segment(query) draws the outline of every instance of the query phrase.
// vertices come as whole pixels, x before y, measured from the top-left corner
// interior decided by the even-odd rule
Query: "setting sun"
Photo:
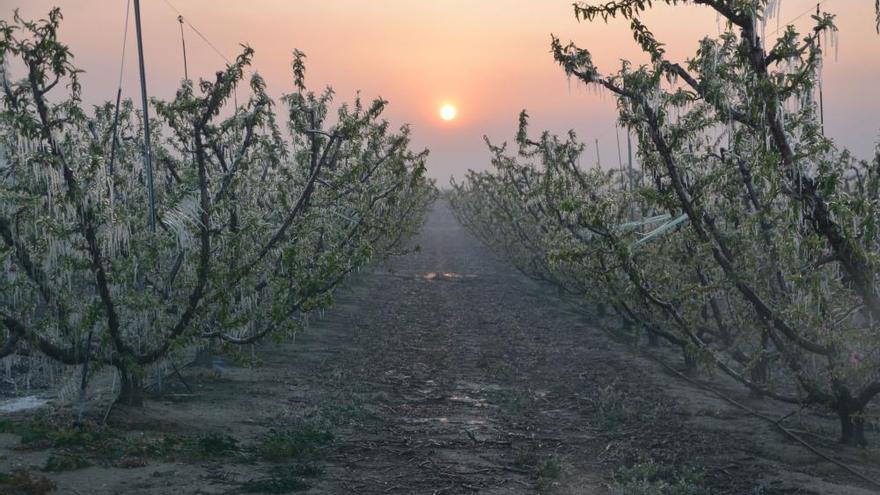
[[[456,107],[451,104],[444,104],[440,110],[440,115],[443,120],[448,121],[455,119],[456,115],[457,115],[457,111]]]

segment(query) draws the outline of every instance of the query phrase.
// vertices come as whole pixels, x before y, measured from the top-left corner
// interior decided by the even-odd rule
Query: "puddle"
[[[454,272],[426,272],[422,277],[423,279],[428,280],[439,280],[452,281],[466,279],[472,279],[478,277],[473,274],[461,274]]]
[[[0,403],[0,412],[5,413],[11,413],[33,409],[42,407],[48,404],[48,400],[34,396],[27,396],[7,400]]]
[[[488,405],[486,399],[480,398],[472,398],[466,395],[454,395],[449,397],[449,400],[453,402],[458,402],[468,404],[474,407],[487,407]]]

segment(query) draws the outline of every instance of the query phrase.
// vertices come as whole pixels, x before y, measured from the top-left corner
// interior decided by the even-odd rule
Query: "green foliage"
[[[43,476],[35,476],[25,470],[16,470],[11,473],[0,473],[0,488],[2,488],[2,493],[9,495],[45,495],[55,491],[55,483]]]
[[[241,447],[239,440],[227,434],[218,432],[209,432],[190,435],[164,434],[160,436],[125,440],[121,449],[115,453],[116,458],[151,458],[169,461],[197,461],[217,459],[228,459],[247,460],[246,449]],[[111,452],[111,458],[114,457],[112,445],[107,445],[102,450]]]
[[[332,425],[358,425],[375,418],[375,415],[366,408],[363,399],[353,394],[347,393],[341,393],[339,395],[322,399],[321,404],[317,412],[315,417],[328,422]]]
[[[234,452],[238,449],[238,440],[228,435],[221,433],[207,433],[198,436],[195,442],[195,450],[197,454],[206,457],[222,457]]]
[[[499,407],[503,413],[513,416],[521,416],[527,413],[534,408],[534,400],[530,392],[517,389],[501,389],[489,391],[488,398],[489,402]]]
[[[604,431],[615,431],[620,429],[633,419],[635,413],[632,402],[626,393],[620,390],[613,383],[598,388],[594,396],[591,397],[591,405],[594,412],[593,417],[596,418],[597,426]]]
[[[43,471],[48,472],[61,472],[82,469],[91,466],[91,463],[82,457],[77,455],[52,455],[47,460],[43,468]]]
[[[13,434],[19,436],[21,445],[33,448],[60,447],[85,447],[96,444],[105,438],[106,434],[102,431],[85,429],[63,424],[56,424],[44,418],[35,418],[28,420],[0,420],[0,432]]]
[[[562,474],[562,467],[558,460],[555,456],[542,456],[530,448],[520,448],[515,451],[514,464],[517,468],[527,471],[535,481],[535,487],[538,493],[545,493],[552,492],[552,487]]]
[[[312,486],[302,478],[318,477],[322,472],[321,469],[311,464],[303,464],[295,463],[275,466],[270,469],[266,477],[248,481],[242,485],[242,491],[246,493],[263,493],[280,494],[307,490]]]
[[[318,420],[304,420],[295,426],[285,429],[273,429],[262,435],[252,449],[261,459],[272,462],[279,462],[291,459],[307,459],[315,456],[320,448],[330,443],[334,437],[333,433],[329,426]]]
[[[702,476],[692,471],[678,472],[673,467],[649,461],[618,470],[614,475],[615,485],[615,493],[622,495],[707,495],[711,492],[702,486]]]

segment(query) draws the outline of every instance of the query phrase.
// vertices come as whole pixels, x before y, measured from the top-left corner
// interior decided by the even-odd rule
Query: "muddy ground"
[[[178,378],[168,377],[162,394],[153,395],[142,410],[113,408],[106,425],[85,436],[63,429],[63,421],[42,413],[6,418],[0,438],[0,473],[18,473],[0,479],[0,493],[55,487],[55,493],[76,494],[280,493],[451,494],[457,493],[674,494],[877,493],[873,487],[780,434],[774,427],[665,369],[628,345],[609,338],[602,328],[617,324],[612,317],[598,318],[592,310],[561,299],[551,287],[529,280],[487,252],[455,222],[446,205],[438,203],[417,242],[421,250],[357,275],[339,295],[337,305],[291,340],[260,345],[255,353],[225,354],[214,368],[187,367],[183,372],[189,391]],[[880,479],[880,452],[877,448],[840,450],[835,444],[836,426],[832,418],[806,410],[785,419],[784,424],[824,451],[831,452],[858,471]],[[781,418],[794,410],[789,406],[750,399],[742,390],[716,377],[709,382],[720,391],[771,417]],[[869,440],[880,445],[880,435],[872,431]]]

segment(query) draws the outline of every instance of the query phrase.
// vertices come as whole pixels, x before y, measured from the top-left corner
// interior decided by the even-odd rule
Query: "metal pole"
[[[184,19],[182,15],[178,15],[178,20],[180,24],[181,36],[182,45],[185,80],[189,80],[188,76],[187,61],[185,40],[184,33]]]
[[[133,0],[135,15],[136,33],[139,59],[140,73],[140,79],[142,94],[143,117],[144,123],[144,158],[147,177],[147,183],[149,206],[149,225],[151,232],[155,232],[156,222],[155,201],[153,179],[150,133],[149,121],[148,102],[142,40],[142,35],[139,0]]]
[[[627,138],[628,164],[629,188],[630,192],[633,192],[635,189],[633,167],[632,156],[632,152],[631,133],[629,128],[626,128]],[[635,217],[635,205],[631,199],[630,206],[630,218],[632,221]]]
[[[820,129],[823,136],[824,136],[824,110],[823,91],[822,84],[821,75],[820,73],[818,84],[819,103],[820,125]],[[821,50],[821,36],[817,32],[817,47]],[[820,5],[821,4],[817,3],[816,10],[816,16],[819,17],[820,15]],[[822,58],[824,61],[824,55],[820,55]]]
[[[119,114],[121,99],[121,85],[118,89],[117,94],[114,113],[113,129],[113,133],[111,145],[111,151],[110,160],[108,168],[108,173],[112,175],[114,169],[115,157],[118,145],[118,128]]]
[[[619,169],[623,169],[622,161],[622,157],[620,143],[619,132],[619,128],[616,124],[615,126],[616,140],[617,145],[618,163]]]
[[[631,136],[630,131],[627,127],[627,137],[628,159],[628,169],[630,181],[630,190],[634,189],[633,179],[634,180],[633,172],[632,149]]]
[[[625,189],[627,186],[624,177],[624,170],[622,162],[622,157],[620,143],[619,132],[619,128],[615,123],[615,131],[617,148],[618,160],[618,169],[620,173],[621,183],[621,187]]]
[[[89,364],[92,344],[93,328],[91,328],[88,334],[86,345],[86,353],[82,368],[81,382],[78,402],[77,423],[78,426],[82,426],[82,419],[86,397],[86,389],[88,382]]]

